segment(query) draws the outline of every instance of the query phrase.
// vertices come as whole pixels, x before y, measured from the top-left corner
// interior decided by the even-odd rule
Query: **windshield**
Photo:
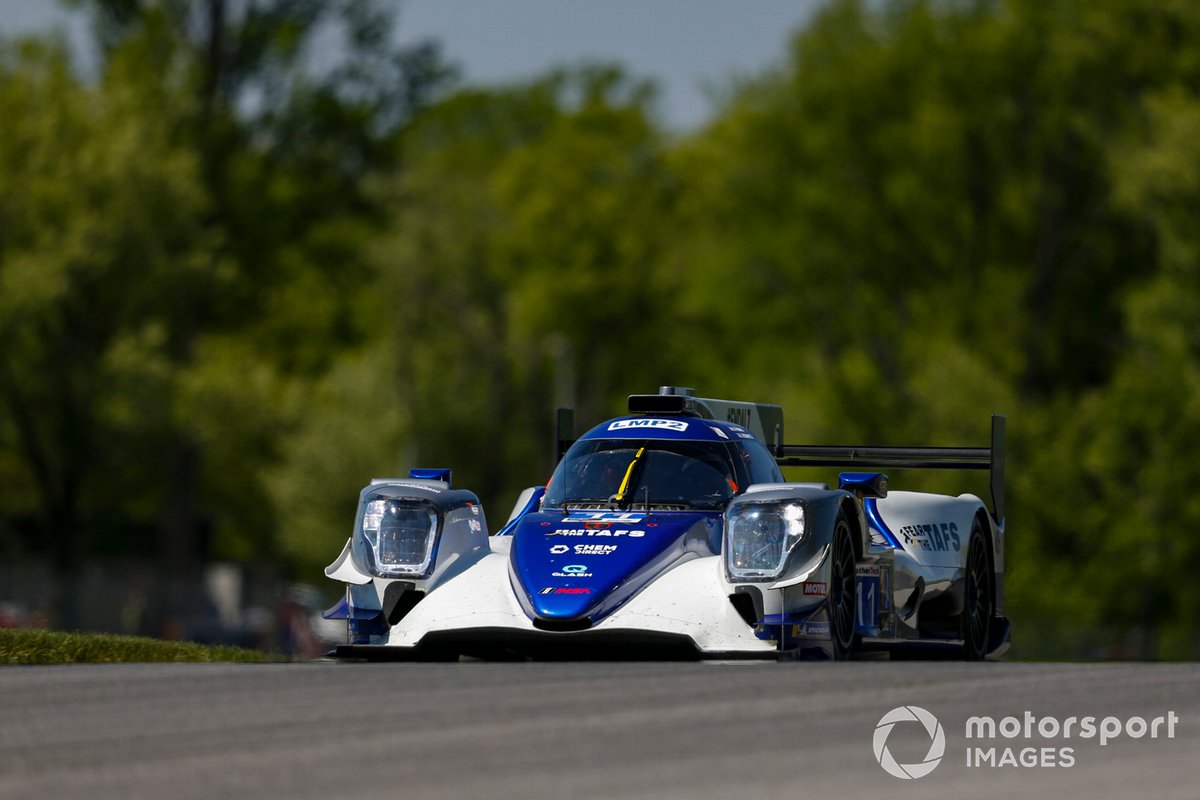
[[[615,439],[584,440],[573,446],[556,469],[543,502],[543,508],[603,508],[622,509],[643,507],[688,509],[692,508],[721,509],[738,490],[728,444],[714,442]]]

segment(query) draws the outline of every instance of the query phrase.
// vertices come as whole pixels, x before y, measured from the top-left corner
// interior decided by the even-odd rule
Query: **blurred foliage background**
[[[44,36],[0,43],[0,562],[47,558],[54,566],[53,625],[77,625],[80,571],[103,558],[151,558],[161,579],[149,603],[151,629],[181,612],[188,586],[207,562],[274,563],[291,578],[315,583],[349,534],[357,491],[369,478],[421,466],[453,466],[456,483],[479,493],[497,529],[520,488],[545,481],[551,468],[554,406],[574,405],[581,428],[622,411],[625,395],[677,383],[706,396],[782,403],[790,443],[984,444],[991,411],[1009,415],[1008,603],[1018,654],[1033,657],[1200,657],[1200,586],[1186,566],[1200,562],[1200,460],[1200,142],[1200,6],[1190,0],[900,0],[830,0],[794,38],[778,69],[734,84],[703,130],[671,133],[656,116],[654,86],[611,65],[584,66],[493,90],[463,86],[434,43],[397,48],[391,5],[364,0],[74,0],[94,18],[99,74],[82,77],[64,40]],[[892,474],[895,486],[986,493],[961,477]],[[317,70],[308,56],[315,35],[341,35],[343,59]]]

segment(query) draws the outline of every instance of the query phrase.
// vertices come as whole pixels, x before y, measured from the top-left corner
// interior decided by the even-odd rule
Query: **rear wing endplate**
[[[557,465],[570,447],[574,442],[574,409],[563,407],[557,407],[555,415],[555,449],[552,469]]]
[[[915,469],[989,470],[990,486],[994,518],[999,524],[1005,519],[1005,416],[993,414],[992,418],[990,447],[980,448],[946,447],[901,447],[781,445],[774,448],[777,463],[782,467],[908,468]]]

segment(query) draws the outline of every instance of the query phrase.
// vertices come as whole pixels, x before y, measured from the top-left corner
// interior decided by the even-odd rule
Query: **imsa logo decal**
[[[614,524],[633,524],[641,522],[647,516],[641,512],[587,512],[579,511],[571,513],[564,517],[564,522],[581,522],[588,523],[588,526],[605,527]]]

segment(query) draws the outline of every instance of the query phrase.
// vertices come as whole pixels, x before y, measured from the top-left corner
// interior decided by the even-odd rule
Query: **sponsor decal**
[[[802,591],[803,595],[825,596],[827,593],[827,583],[811,581],[802,583]]]
[[[386,484],[385,486],[389,488],[393,486],[408,489],[417,490],[423,492],[428,492],[436,494],[439,494],[444,490],[424,485],[408,483],[397,483],[395,484]]]
[[[886,713],[877,724],[873,738],[873,750],[877,761],[884,770],[894,777],[908,780],[924,777],[937,767],[945,753],[946,741],[944,730],[935,716],[923,708],[915,706],[901,706]],[[929,736],[929,750],[920,762],[905,764],[898,763],[886,745],[896,726],[901,723],[918,723],[919,727],[915,725],[904,725],[903,730],[916,736]],[[923,728],[924,734],[916,733]]]
[[[611,423],[608,427],[609,431],[629,429],[664,429],[680,432],[687,431],[688,423],[681,420],[650,418],[637,418],[639,419],[619,420]]]
[[[593,523],[622,524],[633,524],[641,522],[647,516],[642,512],[593,512],[577,511],[564,517],[564,523]]]
[[[543,589],[538,593],[541,595],[585,595],[590,594],[590,589],[581,587],[548,587]]]
[[[729,436],[720,428],[713,426],[709,426],[711,430],[715,433],[720,437],[724,439],[729,439]]]
[[[479,533],[482,529],[481,525],[479,521],[475,519],[469,519],[468,522],[469,526],[472,530]]]
[[[816,622],[814,623],[805,623],[802,627],[802,634],[808,636],[818,636],[825,637],[830,635],[829,622]]]
[[[575,554],[584,555],[608,555],[617,550],[617,545],[605,544],[584,543],[574,545],[573,550]]]
[[[946,523],[933,523],[912,525],[901,527],[898,532],[906,544],[932,551],[960,551],[961,541],[958,526],[953,522]]]
[[[608,555],[617,550],[617,545],[585,543],[586,544],[577,544],[572,547],[565,544],[560,544],[552,546],[549,551],[552,554],[559,555],[571,552],[577,555]]]
[[[738,408],[734,407],[728,409],[726,417],[727,421],[741,425],[748,425],[751,420],[751,411],[747,408]]]
[[[569,565],[562,568],[562,572],[569,574],[580,574],[578,575],[588,574],[588,568],[584,565]]]
[[[561,528],[546,532],[546,536],[576,536],[599,537],[619,537],[626,536],[630,538],[641,538],[645,536],[645,530],[596,530],[580,528]]]

